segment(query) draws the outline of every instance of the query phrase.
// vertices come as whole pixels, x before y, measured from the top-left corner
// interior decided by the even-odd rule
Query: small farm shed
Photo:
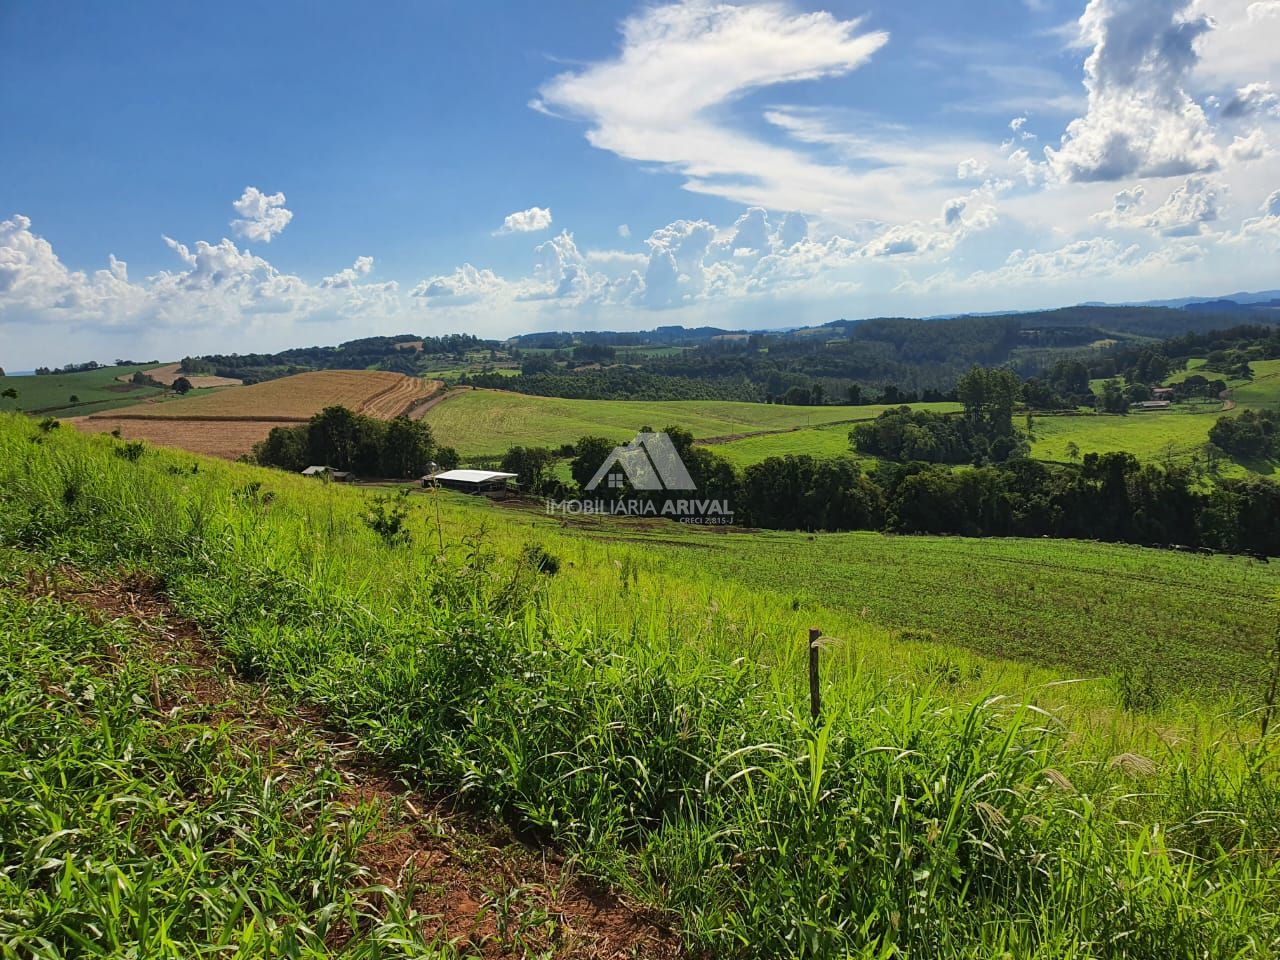
[[[327,466],[313,465],[306,468],[301,471],[302,475],[312,477],[322,477],[326,476],[330,479],[336,482],[347,482],[351,480],[353,476],[350,472],[337,470]]]
[[[423,486],[429,486],[435,484],[447,488],[475,494],[504,493],[508,491],[510,481],[516,478],[518,474],[503,472],[473,469],[454,469],[427,475],[422,478]]]
[[[1171,406],[1171,402],[1167,400],[1153,400],[1149,401],[1143,401],[1135,404],[1136,408],[1140,410],[1153,410],[1166,409]]]

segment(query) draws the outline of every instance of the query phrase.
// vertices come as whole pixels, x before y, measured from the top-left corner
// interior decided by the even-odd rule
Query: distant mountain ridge
[[[1251,307],[1259,305],[1269,306],[1274,309],[1280,302],[1280,289],[1253,292],[1239,292],[1218,296],[1187,297],[1162,300],[1111,302],[1093,301],[1080,304],[1083,306],[1134,306],[1165,307],[1177,309],[1185,309],[1189,307],[1201,307],[1208,304],[1221,305],[1228,307]]]

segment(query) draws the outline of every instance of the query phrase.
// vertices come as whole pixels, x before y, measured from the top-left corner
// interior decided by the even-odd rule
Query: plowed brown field
[[[120,436],[232,459],[248,452],[276,426],[305,422],[327,406],[341,405],[359,413],[381,419],[391,419],[421,404],[437,390],[441,383],[384,371],[317,371],[201,396],[158,402],[148,402],[70,421],[82,431],[100,433],[120,430]]]

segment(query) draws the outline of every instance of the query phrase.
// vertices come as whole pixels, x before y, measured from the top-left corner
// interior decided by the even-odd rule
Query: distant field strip
[[[383,371],[317,371],[273,380],[229,391],[159,404],[144,404],[113,412],[112,417],[127,419],[144,419],[305,421],[328,406],[341,405],[360,413],[385,419],[392,418],[433,392],[439,383]]]
[[[341,405],[368,416],[389,420],[429,399],[440,385],[439,381],[419,379],[384,371],[322,371],[302,374],[191,398],[142,404],[101,415],[93,415],[72,421],[80,430],[93,433],[119,432],[119,436],[234,460],[247,453],[277,425],[304,423],[327,406]]]
[[[468,455],[498,454],[514,445],[559,446],[592,434],[619,441],[630,439],[643,425],[658,429],[673,425],[688,429],[698,439],[740,437],[768,432],[873,418],[886,408],[871,406],[827,406],[805,407],[726,401],[622,401],[576,400],[525,395],[493,390],[462,391],[433,407],[425,416],[438,440]],[[956,404],[922,405],[940,409],[960,409]]]
[[[148,378],[170,387],[180,378],[185,378],[195,389],[242,385],[242,381],[238,379],[202,374],[183,374],[179,362],[146,369],[142,371]],[[115,378],[122,383],[131,380],[132,374],[121,374]]]

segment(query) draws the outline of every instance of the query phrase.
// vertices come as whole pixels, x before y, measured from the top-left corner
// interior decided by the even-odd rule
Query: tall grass
[[[417,511],[409,544],[388,543],[366,524],[367,496],[352,490],[152,450],[132,463],[106,437],[40,436],[25,421],[0,423],[0,540],[21,550],[89,568],[140,567],[159,575],[180,610],[219,633],[240,669],[325,708],[330,718],[423,784],[572,850],[587,870],[675,913],[691,945],[719,956],[886,957],[1250,957],[1280,951],[1280,783],[1274,739],[1264,743],[1249,720],[1217,715],[1218,705],[1183,705],[1166,728],[1061,686],[1019,691],[1013,680],[1053,683],[1053,672],[1007,668],[922,641],[888,648],[868,629],[832,649],[824,720],[810,721],[798,637],[774,632],[804,612],[717,605],[726,593],[697,580],[690,596],[645,569],[643,547],[611,550],[617,565],[580,569],[562,541],[519,519],[479,531],[476,512],[447,503],[441,511],[442,556],[432,510]],[[534,539],[562,552],[562,573],[550,578],[523,548]],[[592,616],[589,603],[608,592],[630,616]],[[583,545],[582,561],[600,559],[596,545]]]
[[[184,667],[157,662],[139,638],[120,626],[96,624],[82,610],[48,598],[30,599],[0,589],[0,957],[258,958],[263,956],[376,958],[407,957],[441,960],[455,955],[424,938],[402,899],[372,883],[359,864],[359,849],[376,825],[373,807],[343,803],[340,776],[304,741],[263,745],[260,729],[233,719],[208,717],[206,705],[183,703]]]

